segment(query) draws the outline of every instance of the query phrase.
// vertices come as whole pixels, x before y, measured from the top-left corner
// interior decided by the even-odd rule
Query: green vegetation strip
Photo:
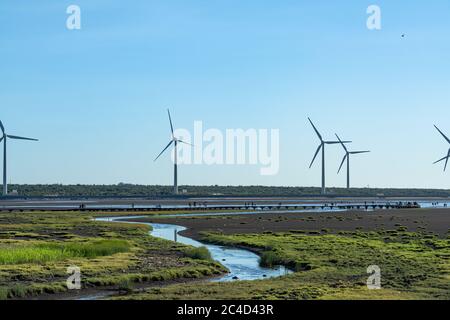
[[[91,258],[109,255],[121,252],[125,252],[129,251],[130,247],[129,243],[124,240],[98,240],[96,241],[89,241],[85,243],[44,243],[33,245],[4,245],[0,246],[0,264],[12,264],[35,263],[41,263],[51,261],[55,261],[69,258],[80,257]]]
[[[163,196],[173,197],[173,186],[147,185],[122,184],[110,185],[63,185],[59,184],[47,185],[20,185],[14,184],[10,186],[11,190],[18,190],[21,195],[30,196],[42,196],[47,197],[52,196],[69,197],[79,196],[83,198],[94,197],[131,197],[129,202],[132,203],[136,197],[159,197]],[[316,187],[291,187],[269,186],[222,186],[215,185],[211,186],[178,186],[182,189],[188,190],[183,196],[196,196],[200,197],[209,196],[217,197],[224,196],[236,196],[241,197],[256,196],[279,197],[291,197],[320,196],[321,192],[320,188]],[[450,196],[450,190],[438,189],[418,189],[362,188],[328,188],[328,196],[377,197],[382,194],[386,197],[441,197],[446,198]]]

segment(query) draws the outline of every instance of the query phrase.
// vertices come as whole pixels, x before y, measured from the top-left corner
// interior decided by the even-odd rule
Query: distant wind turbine
[[[171,117],[170,112],[171,111],[167,110],[171,130],[171,134],[172,138],[170,142],[168,144],[155,159],[154,161],[156,161],[173,143],[174,145],[174,194],[178,194],[178,185],[177,166],[177,147],[178,143],[183,143],[192,146],[192,145],[179,139],[174,136],[174,131]]]
[[[317,149],[309,167],[310,168],[311,168],[320,150],[322,150],[322,183],[321,192],[323,195],[326,194],[325,172],[325,145],[330,144],[338,144],[341,142],[337,141],[324,141],[321,134],[319,132],[309,117],[308,119],[320,140],[320,143]],[[344,141],[341,143],[351,143],[351,141]]]
[[[339,136],[336,133],[336,136],[345,151],[345,155],[343,159],[339,168],[338,173],[338,175],[343,165],[345,160],[347,160],[347,189],[350,189],[350,155],[367,153],[371,152],[369,151],[348,151],[347,147],[345,145],[341,140]]]
[[[445,160],[444,172],[445,171],[446,171],[447,166],[449,158],[450,158],[450,149],[449,149],[447,154],[448,155],[434,162],[434,164],[436,164],[440,162]],[[444,138],[450,145],[450,140],[435,124],[434,126],[437,130]]]
[[[0,121],[0,128],[2,132],[2,135],[0,139],[0,144],[3,140],[4,147],[3,162],[3,196],[5,196],[8,194],[7,175],[7,139],[23,140],[34,141],[39,141],[36,139],[23,137],[11,135],[6,134],[5,129],[1,120]]]

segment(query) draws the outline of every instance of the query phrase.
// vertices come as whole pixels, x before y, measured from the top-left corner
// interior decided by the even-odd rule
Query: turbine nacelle
[[[346,144],[347,143],[351,143],[351,141],[324,141],[321,134],[315,126],[311,119],[308,116],[308,119],[310,123],[317,135],[321,143],[319,145],[316,151],[309,167],[310,168],[311,168],[318,154],[325,145],[330,145],[342,143]]]
[[[12,135],[8,135],[5,131],[4,125],[3,124],[1,120],[0,121],[0,128],[2,132],[2,137],[0,138],[0,142],[4,139],[8,139],[6,138],[17,140],[38,141],[40,141],[37,139],[24,137]]]
[[[155,161],[173,144],[182,143],[188,145],[193,146],[193,145],[182,140],[174,136],[174,129],[172,121],[171,116],[169,109],[167,109],[167,111],[168,115],[172,138],[168,144],[155,159],[154,161]]]
[[[338,140],[338,144],[339,142],[343,148],[345,152],[344,158],[343,159],[338,170],[338,174],[339,174],[345,161],[345,160],[349,159],[350,155],[367,153],[371,152],[369,151],[349,151],[345,145],[345,141],[342,141],[338,135],[336,134],[335,134]]]

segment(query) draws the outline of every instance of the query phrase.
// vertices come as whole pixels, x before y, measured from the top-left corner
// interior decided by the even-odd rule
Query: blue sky
[[[307,120],[307,115],[313,119],[325,137],[332,138],[335,132],[353,141],[352,149],[370,149],[373,153],[352,158],[352,185],[360,187],[422,187],[449,188],[450,173],[442,173],[442,166],[433,166],[432,162],[446,154],[448,146],[432,127],[435,123],[450,135],[450,89],[450,63],[448,59],[450,26],[450,4],[447,0],[423,1],[340,1],[172,0],[130,1],[103,0],[41,1],[5,0],[0,3],[0,117],[9,133],[40,138],[40,143],[16,141],[9,143],[9,180],[14,183],[111,183],[170,184],[172,180],[171,164],[168,154],[154,164],[153,159],[168,142],[169,132],[165,108],[170,107],[176,127],[192,129],[194,120],[201,120],[206,128],[272,128],[280,130],[280,172],[274,176],[260,176],[258,166],[181,166],[179,183],[186,184],[319,186],[320,180],[319,161],[311,170],[308,166],[318,142]],[[327,149],[327,185],[345,186],[345,174],[336,175],[343,151],[338,146]],[[370,32],[366,27],[366,8],[372,4],[380,5],[382,12],[382,30]],[[75,3],[81,7],[82,30],[66,30],[66,7]]]

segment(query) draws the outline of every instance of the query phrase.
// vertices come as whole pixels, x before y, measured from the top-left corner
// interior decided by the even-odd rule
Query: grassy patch
[[[191,258],[193,259],[208,260],[212,260],[211,254],[207,248],[202,246],[203,247],[193,248],[189,248],[185,250],[186,255]]]
[[[102,240],[90,241],[83,243],[65,243],[61,244],[43,245],[44,248],[50,248],[69,253],[72,257],[79,257],[92,258],[100,256],[105,256],[115,254],[115,253],[126,252],[130,250],[130,245],[128,241],[122,240],[109,239],[107,240]]]
[[[42,263],[52,261],[56,261],[65,259],[78,257],[93,258],[99,256],[104,256],[114,254],[120,252],[125,252],[129,250],[130,246],[128,242],[123,240],[98,240],[96,241],[90,241],[83,243],[43,243],[31,245],[6,245],[0,246],[0,264],[12,264],[35,263]]]
[[[271,268],[277,265],[281,264],[281,260],[279,256],[274,252],[270,251],[264,251],[266,252],[262,252],[261,257],[260,264],[261,266]]]
[[[41,263],[50,261],[61,260],[70,257],[68,253],[61,250],[54,249],[48,248],[42,248],[35,246],[18,247],[16,246],[4,246],[0,248],[0,264],[12,264],[35,263]]]

